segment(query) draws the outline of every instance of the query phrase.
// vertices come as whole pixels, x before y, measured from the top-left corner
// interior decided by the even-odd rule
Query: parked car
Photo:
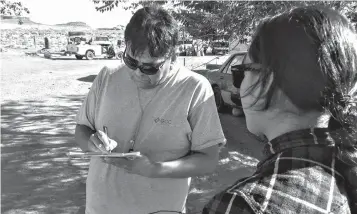
[[[123,46],[118,46],[119,43],[115,44],[111,42],[110,42],[108,37],[99,37],[89,38],[89,40],[87,35],[81,35],[80,39],[76,38],[81,42],[69,42],[66,48],[66,54],[70,54],[68,55],[74,54],[77,59],[81,59],[84,57],[88,60],[90,60],[96,57],[106,57],[110,59],[113,58],[120,59],[122,55],[123,50]]]
[[[228,53],[229,51],[229,42],[224,40],[214,40],[216,41],[212,41],[211,45],[212,49],[212,55],[224,55]]]
[[[207,78],[210,82],[212,86],[214,93],[217,108],[219,112],[227,111],[227,108],[233,108],[234,113],[236,116],[240,116],[244,114],[242,108],[239,91],[240,84],[244,77],[244,70],[240,69],[244,67],[245,63],[249,63],[247,51],[242,52],[237,52],[232,54],[222,65],[219,69],[209,70],[199,72]],[[233,83],[233,77],[232,72],[236,73],[235,74],[235,83]]]

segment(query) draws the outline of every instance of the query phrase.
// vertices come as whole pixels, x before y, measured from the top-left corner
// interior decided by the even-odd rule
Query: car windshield
[[[94,40],[99,41],[106,41],[110,40],[106,37],[96,37],[96,39]]]
[[[251,59],[250,58],[248,53],[247,56],[245,58],[243,63],[246,64],[252,63]]]
[[[70,37],[74,36],[81,37],[82,35],[82,37],[86,35],[86,33],[84,32],[68,32],[68,36]]]
[[[69,37],[68,42],[68,44],[80,44],[81,40],[82,41],[86,42],[87,40],[87,38],[79,36],[71,36],[73,37]]]
[[[221,41],[223,42],[213,42],[212,45],[214,47],[229,47],[229,42]]]

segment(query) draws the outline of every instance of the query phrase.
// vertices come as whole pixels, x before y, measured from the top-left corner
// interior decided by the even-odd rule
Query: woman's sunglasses
[[[128,66],[130,69],[135,70],[138,68],[143,73],[147,75],[154,75],[161,69],[164,64],[166,60],[162,62],[155,64],[142,63],[142,65],[138,65],[139,62],[128,55],[126,54],[126,50],[125,48],[123,55],[123,60],[126,66]]]
[[[245,76],[245,71],[259,72],[261,68],[262,67],[258,64],[254,63],[247,63],[249,64],[245,64],[235,65],[231,67],[231,71],[233,80],[233,83],[234,87],[239,88],[240,88],[242,82]]]

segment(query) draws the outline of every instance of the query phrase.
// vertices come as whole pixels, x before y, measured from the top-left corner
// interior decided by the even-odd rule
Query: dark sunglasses
[[[247,64],[245,64],[235,65],[231,67],[231,71],[233,80],[233,83],[234,87],[239,88],[240,88],[242,82],[245,76],[245,71],[255,71],[259,72],[261,68],[259,64],[251,63]]]
[[[126,66],[128,66],[130,69],[135,70],[138,68],[143,73],[147,75],[155,75],[162,67],[166,61],[166,60],[162,62],[155,64],[142,63],[142,65],[138,65],[139,62],[128,55],[126,54],[126,50],[125,48],[123,55],[123,60]]]

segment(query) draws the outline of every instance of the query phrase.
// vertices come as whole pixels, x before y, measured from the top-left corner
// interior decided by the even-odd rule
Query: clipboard
[[[131,158],[140,157],[142,153],[138,152],[120,153],[108,153],[90,152],[68,152],[67,155],[68,156],[72,158],[82,158],[99,157],[104,157],[121,158]]]

